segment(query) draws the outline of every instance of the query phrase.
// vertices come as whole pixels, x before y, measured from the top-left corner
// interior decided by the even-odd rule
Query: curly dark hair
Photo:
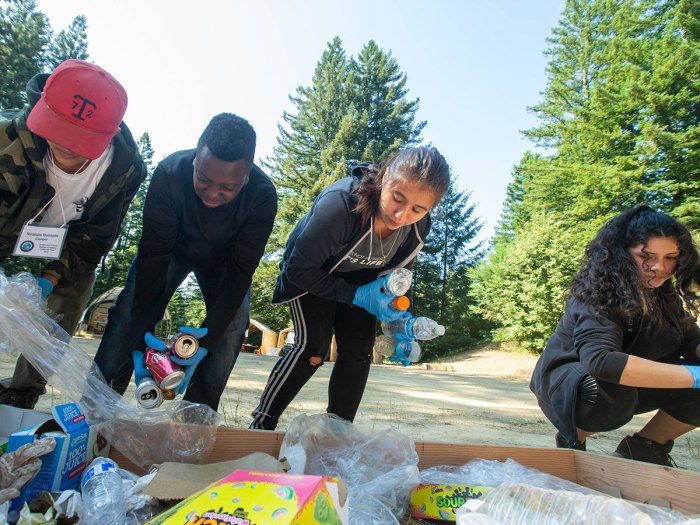
[[[655,324],[665,320],[675,324],[682,316],[682,301],[692,314],[698,315],[698,296],[692,283],[700,284],[700,271],[698,253],[688,229],[680,221],[646,205],[642,205],[624,212],[610,220],[601,228],[585,250],[585,264],[573,281],[570,292],[573,297],[601,311],[619,316],[630,328],[642,317]],[[656,289],[645,286],[637,264],[630,252],[630,248],[640,244],[645,245],[651,237],[672,237],[677,241],[679,250],[674,276]]]
[[[363,223],[368,223],[378,210],[383,182],[385,178],[390,178],[398,174],[423,185],[433,190],[439,201],[447,191],[450,183],[450,169],[446,160],[435,147],[411,147],[403,150],[389,157],[380,166],[370,165],[366,170],[372,176],[365,176],[354,192],[358,197],[358,202],[353,211],[361,214]]]
[[[198,153],[205,145],[213,155],[218,159],[225,162],[232,162],[244,159],[249,166],[253,166],[256,146],[256,133],[247,120],[231,113],[222,113],[213,117],[198,140],[197,149]]]

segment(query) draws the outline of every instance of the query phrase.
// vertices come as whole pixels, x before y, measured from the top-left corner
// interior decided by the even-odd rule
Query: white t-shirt
[[[48,183],[55,189],[56,193],[40,222],[44,226],[60,226],[73,220],[81,218],[85,205],[94,192],[102,177],[112,162],[114,149],[111,143],[99,158],[89,162],[87,166],[74,175],[62,171],[53,161],[49,150],[43,160]]]

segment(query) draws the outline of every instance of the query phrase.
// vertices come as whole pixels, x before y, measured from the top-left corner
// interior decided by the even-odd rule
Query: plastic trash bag
[[[44,303],[35,279],[31,274],[24,272],[8,278],[0,272],[0,352],[21,353],[45,378],[67,398],[79,403],[90,425],[101,425],[100,432],[121,452],[135,464],[147,470],[153,464],[168,461],[200,463],[208,456],[213,446],[220,416],[207,406],[183,401],[167,403],[156,409],[144,409],[126,400],[107,385],[100,371],[84,351],[70,342],[70,337],[44,310]]]
[[[290,465],[292,473],[322,475],[340,478],[348,484],[350,517],[353,524],[366,525],[399,523],[408,510],[410,492],[419,481],[418,458],[414,441],[409,437],[392,430],[386,430],[374,435],[363,434],[350,423],[332,414],[298,415],[290,424],[281,446],[280,458],[286,458]]]

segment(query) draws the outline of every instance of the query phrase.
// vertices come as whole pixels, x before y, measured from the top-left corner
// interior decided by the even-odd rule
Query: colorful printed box
[[[433,519],[451,521],[456,521],[455,511],[470,499],[481,499],[492,487],[461,485],[432,484],[419,484],[411,494],[411,514],[412,518]]]
[[[319,476],[237,470],[218,482],[195,494],[148,522],[148,525],[168,524],[211,525],[294,525],[298,524],[339,525],[349,525],[348,514],[347,491],[345,483],[337,479]]]

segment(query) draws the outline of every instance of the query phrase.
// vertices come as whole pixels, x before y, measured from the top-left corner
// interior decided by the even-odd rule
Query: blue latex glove
[[[204,327],[200,328],[196,328],[187,326],[183,327],[180,327],[179,330],[181,333],[185,333],[191,335],[197,339],[197,340],[201,339],[208,334],[208,328]]]
[[[168,350],[168,346],[149,332],[147,332],[144,337],[144,340],[147,346],[161,352]]]
[[[134,383],[138,386],[141,381],[145,378],[152,378],[152,375],[145,365],[144,354],[143,352],[136,350],[132,350],[132,358],[134,365]]]
[[[182,359],[174,355],[170,356],[172,361],[184,367],[185,371],[185,376],[180,384],[172,390],[177,394],[182,394],[185,392],[193,374],[197,366],[208,353],[208,349],[201,347],[198,350],[192,357],[186,359]]]
[[[387,276],[383,276],[378,279],[368,284],[359,287],[356,292],[353,301],[353,305],[360,306],[376,317],[382,322],[386,322],[396,320],[403,317],[405,311],[394,310],[390,305],[393,298],[382,292]]]
[[[43,277],[37,277],[37,283],[41,290],[42,299],[46,300],[53,290],[54,286],[50,280]]]
[[[692,388],[696,389],[700,389],[700,366],[685,365],[681,365],[683,366],[690,372],[693,377],[694,381],[694,383]]]
[[[396,341],[394,349],[394,354],[387,359],[392,362],[400,363],[405,367],[409,365],[410,361],[408,360],[404,350],[405,342],[412,341],[413,339],[403,336],[403,334],[397,334],[393,337],[395,337]]]

